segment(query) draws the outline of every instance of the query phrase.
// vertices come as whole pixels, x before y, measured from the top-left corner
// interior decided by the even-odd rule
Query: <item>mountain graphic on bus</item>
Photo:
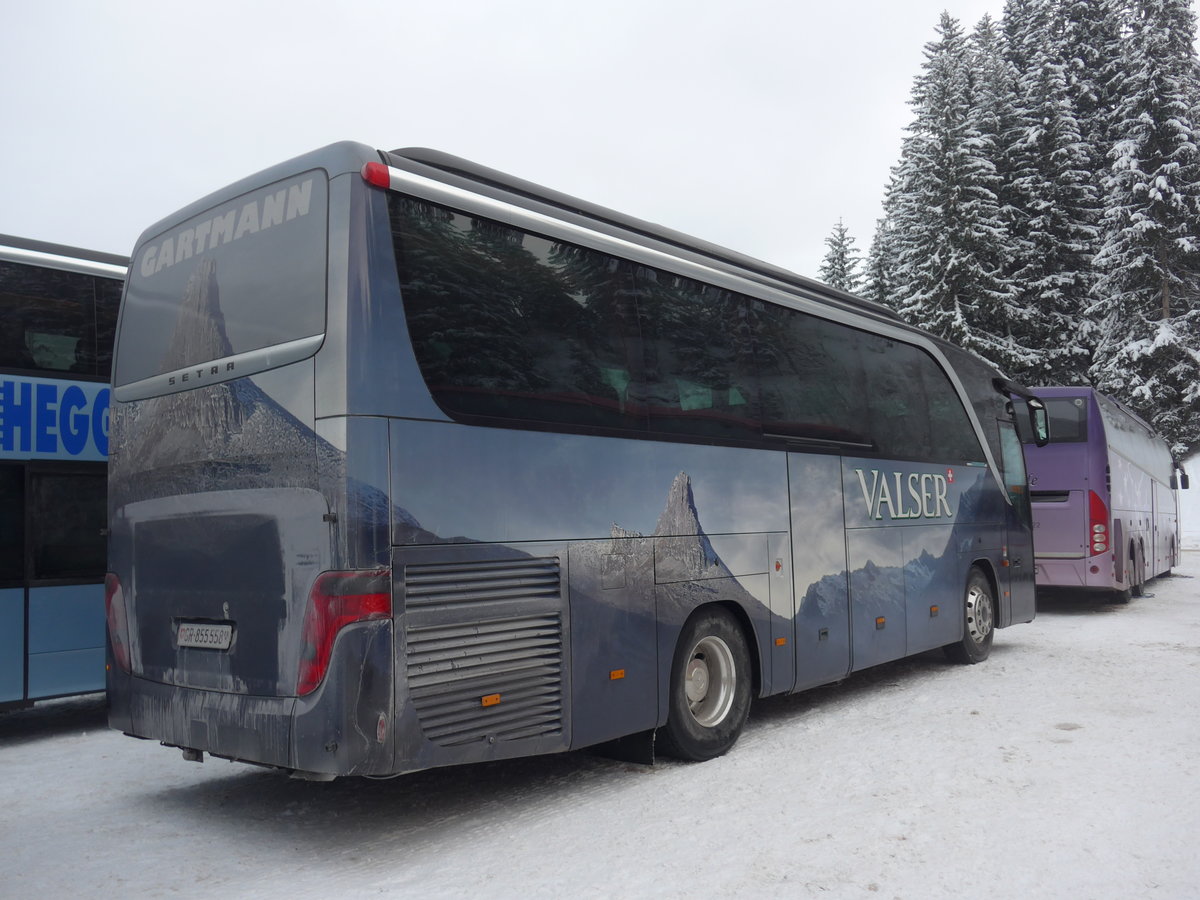
[[[312,409],[296,414],[257,384],[254,378],[245,377],[123,404],[114,409],[111,427],[121,437],[110,461],[114,508],[133,502],[184,493],[263,488],[299,488],[319,491],[322,482],[346,480],[347,500],[357,511],[359,521],[374,522],[385,547],[389,520],[418,530],[421,526],[405,509],[391,508],[385,491],[345,476],[345,453],[314,432]],[[226,329],[216,260],[203,259],[190,278],[159,370],[172,371],[234,354]]]

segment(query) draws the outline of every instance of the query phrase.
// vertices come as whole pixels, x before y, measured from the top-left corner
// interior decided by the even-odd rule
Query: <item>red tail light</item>
[[[361,170],[361,174],[364,180],[373,185],[378,187],[387,188],[390,186],[390,174],[387,166],[378,162],[369,162],[364,164]]]
[[[327,572],[319,575],[310,593],[303,629],[303,646],[296,695],[303,696],[313,692],[325,677],[335,639],[339,631],[354,622],[391,617],[390,569],[361,572]]]
[[[1109,551],[1111,546],[1109,513],[1106,505],[1099,495],[1093,491],[1089,491],[1089,526],[1087,541],[1089,555],[1098,555]]]
[[[118,666],[125,672],[131,672],[128,625],[122,588],[118,576],[109,572],[105,577],[105,605],[108,634],[114,658]]]

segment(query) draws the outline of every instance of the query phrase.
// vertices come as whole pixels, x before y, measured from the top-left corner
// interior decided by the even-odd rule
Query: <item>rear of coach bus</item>
[[[1025,447],[1035,532],[1036,581],[1039,588],[1111,588],[1113,576],[1110,495],[1108,480],[1103,426],[1097,412],[1093,392],[1087,388],[1040,387],[1034,389],[1047,405],[1051,423],[1051,443],[1039,448],[1028,438]]]
[[[210,754],[320,775],[387,772],[392,765],[392,652],[390,579],[383,559],[361,552],[338,529],[350,493],[365,507],[386,510],[388,503],[368,486],[351,487],[343,442],[318,420],[340,410],[338,385],[345,382],[344,330],[326,328],[330,297],[344,318],[353,217],[361,215],[361,166],[379,154],[361,145],[338,144],[285,163],[207,197],[147,230],[133,252],[114,356],[109,499],[110,541],[108,587],[110,724],[121,731],[181,748],[191,760]]]

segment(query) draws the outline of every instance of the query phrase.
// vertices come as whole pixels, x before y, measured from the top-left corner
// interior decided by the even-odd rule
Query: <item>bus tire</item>
[[[963,602],[964,618],[964,634],[959,642],[947,645],[943,648],[946,655],[952,661],[963,664],[976,664],[988,658],[994,638],[995,602],[990,581],[980,568],[972,566],[968,576]]]
[[[658,735],[663,753],[683,760],[704,761],[720,756],[729,750],[738,739],[749,710],[752,686],[749,652],[743,630],[731,614],[717,606],[695,612],[685,624],[677,643],[671,670],[667,722]]]
[[[1140,545],[1134,550],[1134,564],[1135,580],[1131,588],[1132,597],[1143,597],[1145,593],[1144,589],[1145,575],[1145,562],[1144,553]]]

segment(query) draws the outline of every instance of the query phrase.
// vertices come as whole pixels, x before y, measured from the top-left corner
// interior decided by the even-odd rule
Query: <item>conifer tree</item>
[[[1068,93],[1074,106],[1080,132],[1093,173],[1093,184],[1100,185],[1109,168],[1108,152],[1111,146],[1114,126],[1113,117],[1123,70],[1122,25],[1124,17],[1124,0],[1062,0],[1059,12],[1060,41]]]
[[[1013,306],[1010,286],[997,266],[997,247],[1008,241],[995,191],[997,175],[973,109],[968,46],[957,20],[944,13],[936,29],[938,38],[926,46],[922,72],[915,80],[911,104],[916,115],[903,144],[889,215],[895,247],[895,306],[909,321],[973,351],[1007,371],[1020,368],[1031,350],[1015,343],[1007,333],[1009,320],[1022,312]]]
[[[1057,7],[1049,0],[1028,0],[1023,7],[1024,30],[1013,28],[1013,39],[1023,43],[1019,56],[1027,67],[1017,78],[1014,123],[1006,155],[1011,177],[1011,212],[1008,219],[1014,252],[1008,271],[1017,293],[1017,305],[1026,313],[1013,330],[1020,343],[1038,349],[1014,375],[1030,383],[1085,383],[1094,335],[1083,324],[1083,311],[1089,304],[1093,283],[1092,262],[1097,240],[1098,200],[1088,148],[1081,135],[1072,95],[1068,88],[1064,31]]]
[[[876,229],[865,263],[863,295],[869,299],[886,306],[893,306],[895,291],[895,271],[896,263],[889,216],[885,215],[877,221]]]
[[[855,247],[855,240],[850,234],[840,218],[825,242],[828,250],[819,269],[821,278],[831,286],[849,292],[857,292],[862,284],[862,276],[860,272],[861,256]]]
[[[1098,388],[1128,402],[1166,435],[1180,454],[1200,448],[1200,149],[1192,117],[1197,103],[1197,61],[1194,47],[1195,18],[1188,0],[1132,0],[1124,67],[1114,125],[1115,142],[1110,153],[1111,171],[1105,181],[1104,241],[1096,262],[1101,271],[1097,300],[1089,311],[1099,326],[1096,361],[1091,373]]]

